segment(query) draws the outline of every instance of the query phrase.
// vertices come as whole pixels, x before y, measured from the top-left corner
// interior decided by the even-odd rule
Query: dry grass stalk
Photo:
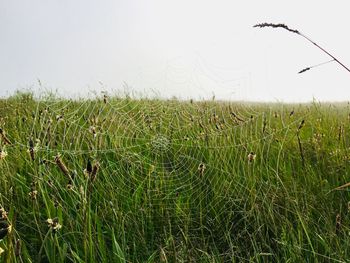
[[[168,261],[166,254],[163,248],[161,246],[160,248],[160,259],[159,257],[160,262],[162,262],[163,263],[163,262],[167,263]]]
[[[21,240],[19,239],[17,239],[15,245],[15,256],[18,257],[21,255]]]
[[[297,133],[297,137],[298,143],[300,154],[301,159],[303,167],[305,167],[305,161],[303,149],[301,142],[300,136],[298,131]]]
[[[2,140],[3,140],[5,144],[11,145],[12,144],[8,138],[6,136],[4,130],[0,128],[0,136]]]
[[[299,73],[302,73],[309,70],[314,67],[315,67],[334,61],[338,63],[340,65],[350,73],[350,69],[341,62],[335,57],[326,50],[320,46],[315,42],[305,35],[303,34],[299,31],[298,30],[289,28],[287,25],[280,23],[277,24],[273,23],[261,23],[253,26],[254,27],[262,28],[266,27],[277,28],[281,28],[293,33],[299,35],[304,38],[308,41],[310,42],[322,51],[332,58],[332,60],[322,63],[309,67],[302,69],[304,70],[299,71]]]
[[[333,189],[334,190],[341,190],[345,188],[350,187],[350,182],[347,183]]]
[[[297,130],[297,137],[298,143],[300,154],[301,159],[303,167],[305,167],[305,161],[303,148],[301,143],[300,134],[300,130],[304,127],[305,123],[305,122],[306,121],[302,120]]]
[[[344,132],[344,130],[343,125],[340,125],[338,131],[338,141],[341,141],[342,136]]]

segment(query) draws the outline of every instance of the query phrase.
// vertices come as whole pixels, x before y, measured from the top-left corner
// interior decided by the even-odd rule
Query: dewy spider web
[[[213,194],[225,195],[224,186],[235,184],[235,187],[244,187],[244,183],[237,180],[239,171],[234,170],[238,163],[249,165],[246,159],[250,151],[260,154],[268,155],[271,142],[276,134],[282,134],[299,121],[291,122],[281,130],[274,130],[270,126],[271,133],[262,133],[262,123],[266,117],[249,107],[242,108],[237,112],[234,105],[205,102],[194,103],[171,101],[152,100],[108,99],[107,103],[88,99],[82,102],[66,101],[56,102],[44,101],[38,102],[37,110],[33,114],[33,124],[31,134],[27,134],[21,138],[31,137],[39,141],[36,153],[41,160],[50,160],[59,153],[69,168],[76,171],[77,175],[83,177],[83,171],[86,165],[87,159],[98,160],[101,164],[101,176],[106,184],[115,192],[118,203],[123,203],[122,208],[127,212],[131,203],[140,210],[149,205],[159,217],[167,210],[168,216],[175,217],[178,209],[178,200],[186,198],[187,207],[216,206],[205,201]],[[211,162],[212,157],[223,166],[213,166]],[[267,141],[260,150],[255,146],[262,141]],[[227,160],[226,150],[232,151],[231,159]],[[16,144],[26,148],[26,141],[20,141]],[[198,169],[204,163],[203,174]],[[218,209],[224,209],[225,205],[217,205]]]
[[[39,196],[37,201],[42,203],[44,198],[50,199],[51,207],[58,203],[66,222],[74,221],[86,208],[86,202],[104,218],[109,228],[124,229],[133,228],[140,232],[150,228],[156,233],[149,241],[156,242],[163,231],[169,231],[178,238],[181,232],[186,231],[187,236],[209,238],[213,236],[222,236],[222,240],[215,240],[216,244],[227,242],[225,234],[232,231],[232,235],[246,235],[239,231],[255,222],[245,222],[246,213],[255,203],[252,197],[255,191],[264,199],[272,198],[269,194],[271,187],[266,181],[279,178],[265,178],[266,182],[251,189],[252,182],[261,169],[277,169],[278,159],[274,168],[266,161],[270,154],[276,156],[275,152],[281,151],[287,133],[296,129],[302,119],[295,116],[289,117],[290,109],[286,109],[283,116],[277,116],[269,107],[259,109],[248,105],[216,101],[183,102],[175,100],[141,99],[136,100],[129,97],[120,98],[111,96],[101,96],[94,99],[74,100],[43,98],[30,105],[24,100],[17,115],[26,117],[17,121],[18,130],[21,134],[12,134],[14,144],[13,148],[20,148],[24,167],[28,167],[27,174],[16,174],[15,181],[26,186],[29,193],[33,182],[45,189],[48,195]],[[92,188],[88,185],[85,170],[89,161],[93,164],[99,162],[100,168]],[[72,178],[67,178],[61,173],[54,160],[58,154],[69,170]],[[35,160],[31,160],[27,152],[30,139],[35,143]],[[221,82],[219,76],[214,76],[216,84],[226,89],[226,80]],[[258,157],[252,162],[248,162],[248,155],[252,151]],[[203,65],[196,69],[209,75],[210,71]],[[126,236],[127,243],[137,242],[134,236]],[[52,209],[50,217],[56,216],[57,210]],[[241,196],[244,191],[247,198],[237,197],[237,192]],[[231,86],[237,80],[233,79],[228,82]],[[186,85],[200,84],[189,82]]]
[[[156,100],[106,97],[106,103],[103,97],[92,100],[73,101],[54,99],[42,99],[37,101],[31,113],[25,100],[18,110],[18,116],[31,116],[16,119],[18,132],[8,131],[9,137],[14,143],[8,150],[21,149],[22,165],[28,168],[27,174],[18,174],[14,176],[16,182],[26,185],[29,193],[32,180],[46,189],[53,204],[58,202],[65,221],[75,220],[76,215],[71,211],[81,211],[89,193],[90,197],[89,201],[92,209],[103,210],[102,218],[114,218],[115,222],[110,222],[111,227],[132,227],[141,231],[144,227],[152,228],[155,232],[171,231],[175,236],[186,230],[189,236],[197,237],[199,233],[205,237],[216,236],[228,229],[235,235],[246,235],[238,230],[245,221],[244,229],[249,229],[255,222],[245,222],[246,211],[253,208],[256,201],[251,199],[254,191],[262,199],[272,199],[269,193],[272,187],[268,182],[281,180],[278,175],[272,178],[259,178],[259,171],[266,169],[278,170],[279,160],[275,162],[276,167],[270,165],[274,162],[265,162],[271,156],[282,156],[283,145],[289,133],[294,133],[305,114],[289,116],[291,109],[285,109],[276,113],[266,106],[237,105],[236,103],[198,102],[183,102],[175,100]],[[88,189],[84,172],[89,160],[93,163],[100,162],[100,169],[92,189]],[[74,178],[71,182],[61,173],[54,162],[54,157],[59,154]],[[28,152],[29,140],[36,142],[34,162],[30,159]],[[257,158],[250,162],[247,157],[252,150]],[[236,192],[246,192],[246,198],[236,198]],[[261,182],[252,188],[255,180]],[[129,243],[134,237],[127,237]],[[38,195],[38,203],[43,198]],[[69,182],[73,187],[67,189]],[[221,242],[226,243],[224,235]]]

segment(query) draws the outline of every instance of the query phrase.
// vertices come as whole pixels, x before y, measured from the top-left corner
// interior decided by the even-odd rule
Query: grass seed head
[[[71,179],[69,179],[68,183],[66,187],[67,187],[67,190],[72,190],[74,188],[73,184],[73,180]]]
[[[95,138],[97,135],[96,127],[94,126],[90,126],[89,130],[90,132],[93,136]]]
[[[58,231],[58,230],[62,228],[62,226],[59,222],[58,218],[57,217],[52,219],[50,218],[49,218],[45,221],[48,223],[48,227],[50,227],[53,231],[54,233]]]
[[[29,148],[28,150],[30,154],[32,160],[33,162],[35,158],[35,154],[34,143],[32,139],[33,138],[30,138],[29,143]]]
[[[288,26],[282,23],[275,24],[273,23],[268,23],[264,22],[266,23],[262,23],[254,25],[253,27],[257,27],[262,28],[266,27],[277,28],[282,28],[288,31],[294,33],[299,34],[301,33],[297,30],[289,28]]]
[[[92,182],[94,182],[96,180],[96,176],[100,166],[99,162],[96,162],[92,168],[91,174],[91,178],[90,176]]]
[[[57,209],[58,208],[60,204],[58,200],[56,199],[58,198],[54,198],[53,203],[54,203],[54,207]]]
[[[87,164],[86,170],[88,174],[91,174],[92,170],[92,165],[90,159],[88,159]]]
[[[55,161],[57,165],[64,175],[69,176],[69,171],[65,164],[63,162],[60,155],[58,155],[55,157]]]
[[[0,149],[0,160],[1,160],[5,159],[8,154],[7,151],[3,150],[5,149]]]
[[[31,190],[33,191],[29,192],[29,197],[32,199],[30,200],[34,200],[33,201],[37,199],[38,190],[37,192],[37,190]]]
[[[303,119],[298,127],[298,131],[299,131],[303,128],[305,124],[305,120]]]
[[[311,69],[311,67],[307,67],[303,69],[298,72],[298,74],[304,73],[305,72]]]
[[[7,216],[8,214],[6,210],[2,207],[0,207],[0,220],[7,220],[8,217]]]
[[[61,115],[57,115],[56,118],[57,123],[58,122],[63,121],[64,116],[63,115],[62,113]]]
[[[256,154],[254,152],[250,152],[248,155],[248,160],[249,162],[253,162],[256,158]]]
[[[198,170],[201,177],[204,175],[204,170],[205,172],[206,167],[204,163],[200,163],[198,167]]]

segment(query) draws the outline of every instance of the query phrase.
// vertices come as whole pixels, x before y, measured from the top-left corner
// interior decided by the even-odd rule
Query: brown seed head
[[[305,120],[303,119],[300,124],[298,128],[298,131],[302,129],[303,128],[305,124]]]
[[[252,27],[256,27],[263,28],[265,27],[280,28],[282,28],[293,33],[299,34],[301,33],[297,30],[289,28],[287,25],[280,23],[276,24],[272,23],[259,23],[261,24],[257,24]]]
[[[17,239],[15,245],[15,255],[16,257],[20,256],[21,252],[21,240],[19,239]]]
[[[68,169],[61,159],[60,155],[58,155],[55,157],[55,161],[57,165],[64,175],[69,176],[69,171]]]
[[[89,174],[93,173],[92,172],[92,168],[93,170],[92,165],[90,159],[88,159],[87,163],[86,172]]]
[[[298,72],[298,74],[304,73],[305,72],[311,69],[310,67],[307,67],[303,69]]]
[[[35,157],[34,143],[32,139],[32,137],[29,141],[29,151],[32,161],[34,161]]]
[[[336,231],[338,232],[340,230],[341,226],[341,215],[338,213],[336,216]]]
[[[96,180],[96,176],[99,169],[100,165],[97,161],[92,168],[91,174],[91,178],[90,176],[92,182],[94,182]]]

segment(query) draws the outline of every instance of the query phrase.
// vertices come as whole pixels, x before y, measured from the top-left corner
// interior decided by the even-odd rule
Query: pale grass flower
[[[248,157],[248,160],[249,162],[253,162],[255,160],[256,156],[257,155],[253,152],[250,152],[247,157]]]
[[[6,210],[2,207],[0,207],[0,219],[2,220],[6,220],[7,218],[7,214],[8,214]]]
[[[38,191],[36,190],[32,190],[34,191],[29,192],[29,196],[32,200],[36,200],[37,198]]]
[[[48,228],[49,226],[52,230],[56,231],[62,228],[62,226],[59,222],[57,217],[52,219],[50,218],[49,217],[46,221],[48,224]]]
[[[6,150],[1,149],[0,152],[0,160],[6,159],[5,158],[8,154]]]

